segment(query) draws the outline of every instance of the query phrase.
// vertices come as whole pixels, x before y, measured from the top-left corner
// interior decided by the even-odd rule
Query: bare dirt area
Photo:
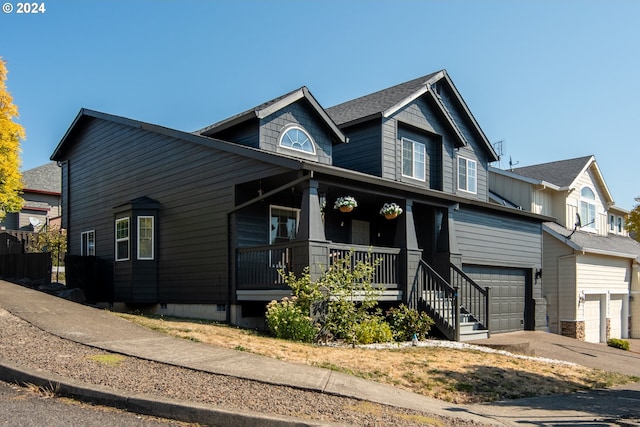
[[[393,345],[382,348],[365,348],[346,346],[320,346],[275,339],[253,331],[211,322],[124,314],[118,314],[126,319],[152,329],[174,336],[210,344],[220,347],[250,352],[282,360],[326,368],[354,375],[448,402],[464,404],[566,393],[595,388],[604,388],[636,381],[638,378],[587,368],[564,362],[506,354],[502,352],[488,352],[472,346],[457,348],[444,342],[441,346],[420,345],[416,347]]]

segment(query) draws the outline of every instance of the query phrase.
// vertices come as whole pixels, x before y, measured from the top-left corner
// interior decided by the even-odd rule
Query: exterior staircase
[[[421,260],[417,275],[409,296],[409,302],[412,306],[428,313],[435,323],[436,327],[449,339],[455,341],[467,341],[488,338],[490,333],[488,327],[490,315],[489,310],[490,288],[482,288],[478,285],[455,265],[450,264],[450,283],[441,276],[430,266]]]

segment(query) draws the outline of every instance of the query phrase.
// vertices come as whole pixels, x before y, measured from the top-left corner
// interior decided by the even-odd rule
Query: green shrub
[[[390,326],[380,317],[372,317],[363,321],[362,321],[355,326],[355,336],[357,344],[368,344],[385,342],[389,342],[393,341],[393,335]]]
[[[373,316],[380,315],[380,310],[377,306],[382,290],[371,283],[376,268],[380,264],[380,260],[371,260],[371,254],[367,255],[364,260],[356,259],[354,251],[344,254],[338,254],[332,258],[332,262],[317,280],[312,281],[307,267],[299,278],[292,271],[286,274],[281,271],[281,275],[285,281],[291,288],[293,294],[302,313],[311,313],[319,327],[319,336],[330,336],[347,341],[352,344],[357,343],[356,330],[359,324]]]
[[[306,342],[313,342],[318,332],[318,329],[309,315],[303,311],[297,303],[297,297],[288,298],[286,297],[279,301],[272,301],[267,305],[266,320],[269,331],[277,338]]]
[[[387,321],[391,328],[395,341],[411,341],[414,334],[420,339],[424,339],[427,335],[434,322],[425,312],[420,312],[416,309],[412,309],[403,304],[396,308],[392,308],[386,312]]]
[[[623,339],[612,338],[608,340],[607,341],[607,345],[611,347],[622,349],[628,351],[629,349],[629,343],[628,341]]]

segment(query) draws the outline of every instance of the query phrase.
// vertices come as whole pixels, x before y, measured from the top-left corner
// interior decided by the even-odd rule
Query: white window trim
[[[155,241],[155,221],[154,216],[147,215],[145,216],[138,216],[137,219],[137,260],[154,260],[155,254],[155,247],[154,249]],[[147,219],[151,219],[151,256],[143,257],[140,252],[141,247],[140,243],[141,239],[140,226],[142,218]]]
[[[472,194],[477,194],[478,182],[478,172],[477,161],[472,159],[467,158],[462,156],[458,156],[457,165],[457,169],[458,185],[457,183],[458,190],[464,192]],[[460,171],[460,160],[464,160],[466,168],[465,179],[465,188],[461,188]],[[469,165],[471,162],[474,166],[475,175],[474,178],[474,189],[469,191]]]
[[[115,224],[116,224],[115,229],[115,261],[126,261],[130,260],[130,245],[131,225],[129,217],[124,217],[116,219]],[[128,221],[128,234],[126,238],[118,238],[117,235],[118,229],[117,224],[124,221]],[[127,241],[127,258],[118,258],[118,251],[117,249],[118,243],[122,242]]]
[[[279,147],[284,148],[282,149],[292,150],[296,152],[304,153],[308,155],[316,155],[316,145],[315,141],[308,131],[301,126],[297,125],[290,125],[283,128],[280,135],[278,143]],[[287,146],[282,144],[284,137],[289,131],[296,129],[301,131],[308,137],[311,143],[312,151],[308,151],[292,147]]]
[[[590,231],[593,232],[597,231],[598,213],[598,207],[596,203],[596,193],[594,189],[587,185],[586,185],[581,188],[580,193],[579,211],[581,216],[581,222],[583,222],[582,229],[586,231]],[[594,216],[592,220],[589,220],[589,218],[584,218],[582,208],[584,202],[588,205],[592,205],[593,207]],[[582,196],[582,193],[585,188],[590,190],[594,196],[593,200]]]
[[[95,235],[95,230],[89,230],[81,233],[81,256],[95,256],[95,242],[96,244]],[[93,246],[93,254],[89,254],[85,253],[86,249],[88,249],[88,245],[85,249],[84,240],[85,235],[89,236],[90,235],[92,236]],[[87,236],[87,242],[89,241]]]
[[[289,211],[295,213],[296,227],[295,233],[298,234],[298,229],[300,221],[300,214],[301,210],[298,208],[293,208],[284,206],[274,205],[270,205],[269,210],[269,245],[273,244],[271,236],[271,219],[273,216],[273,209],[279,209]]]
[[[401,142],[402,156],[401,154],[402,163],[401,168],[402,172],[402,176],[410,178],[424,182],[426,181],[426,161],[427,155],[426,148],[426,144],[410,139],[411,138],[402,137]],[[412,167],[413,175],[406,175],[404,172],[404,143],[406,140],[412,144]],[[416,176],[416,171],[418,168],[416,167],[415,144],[420,144],[424,150],[422,174],[422,178]]]

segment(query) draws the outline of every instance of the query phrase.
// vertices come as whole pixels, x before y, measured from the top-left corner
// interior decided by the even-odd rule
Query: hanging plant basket
[[[340,197],[335,201],[334,208],[346,213],[346,212],[350,212],[357,206],[357,202],[354,197],[350,196],[344,196]]]
[[[398,204],[394,203],[385,203],[381,209],[379,214],[383,215],[386,219],[393,219],[395,218],[403,212],[403,210]]]

